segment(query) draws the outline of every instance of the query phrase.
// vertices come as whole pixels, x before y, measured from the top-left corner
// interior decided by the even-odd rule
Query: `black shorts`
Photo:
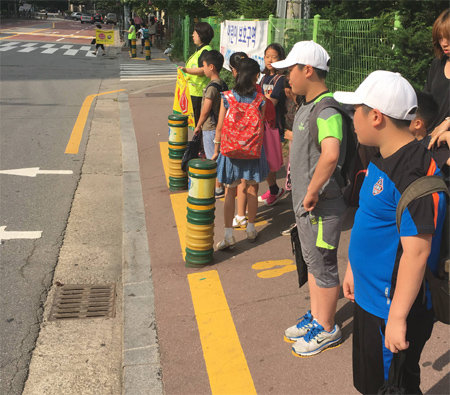
[[[388,376],[393,354],[384,346],[384,337],[386,321],[365,311],[355,303],[353,337],[353,380],[355,388],[363,394],[376,394]],[[425,306],[420,303],[422,299],[418,297],[407,318],[407,332],[406,336],[409,346],[406,352],[406,359],[403,378],[403,386],[408,394],[421,394],[420,387],[420,368],[419,363],[421,354],[426,341],[430,338],[434,321],[432,310],[427,310]]]

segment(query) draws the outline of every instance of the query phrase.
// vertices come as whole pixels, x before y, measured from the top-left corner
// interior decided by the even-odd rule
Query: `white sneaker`
[[[246,230],[247,238],[250,242],[255,242],[257,237],[257,231],[255,230],[251,230],[249,231],[248,229]]]
[[[245,217],[241,219],[238,219],[236,214],[236,216],[233,219],[232,227],[234,228],[245,227],[247,224],[247,218]]]
[[[230,248],[230,249],[233,248],[236,242],[234,236],[233,236],[229,239],[227,239],[225,238],[216,245],[218,251],[219,250],[224,250]]]
[[[342,333],[338,325],[336,324],[331,332],[327,332],[315,319],[313,325],[306,335],[298,339],[292,347],[292,352],[295,356],[306,357],[315,355],[327,349],[338,347],[342,338]]]
[[[313,327],[313,317],[309,309],[306,314],[298,319],[298,323],[295,325],[290,327],[285,330],[285,335],[284,340],[289,343],[293,343],[299,339],[307,334],[309,330]]]

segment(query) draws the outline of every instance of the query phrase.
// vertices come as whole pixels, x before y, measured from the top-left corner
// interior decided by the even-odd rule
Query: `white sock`
[[[254,231],[255,229],[255,224],[253,223],[249,223],[248,221],[247,226],[247,231]]]
[[[241,221],[245,219],[245,216],[242,216],[236,215],[236,219],[239,221]]]
[[[233,228],[225,228],[225,239],[231,239],[233,235]]]

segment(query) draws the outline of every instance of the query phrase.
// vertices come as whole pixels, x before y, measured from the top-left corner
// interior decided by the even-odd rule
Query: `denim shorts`
[[[202,133],[203,145],[205,154],[207,159],[211,159],[214,154],[215,148],[214,140],[215,136],[215,130],[203,130]]]

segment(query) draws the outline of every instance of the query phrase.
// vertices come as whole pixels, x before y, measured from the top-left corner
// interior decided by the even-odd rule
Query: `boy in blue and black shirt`
[[[417,111],[417,97],[411,85],[399,74],[386,71],[375,71],[369,75],[355,92],[337,92],[333,95],[339,102],[355,105],[354,124],[359,143],[380,148],[380,153],[371,160],[360,193],[359,208],[356,214],[349,247],[349,262],[343,285],[344,296],[355,302],[353,346],[353,376],[356,389],[365,394],[377,392],[388,377],[394,353],[405,351],[404,375],[401,385],[408,394],[420,394],[420,372],[419,361],[424,345],[431,335],[434,320],[429,290],[421,288],[426,265],[435,273],[437,269],[442,228],[445,214],[445,197],[441,192],[419,198],[410,203],[403,213],[399,232],[396,223],[396,209],[401,195],[412,182],[423,176],[440,175],[440,171],[427,148],[413,137],[408,128]]]

